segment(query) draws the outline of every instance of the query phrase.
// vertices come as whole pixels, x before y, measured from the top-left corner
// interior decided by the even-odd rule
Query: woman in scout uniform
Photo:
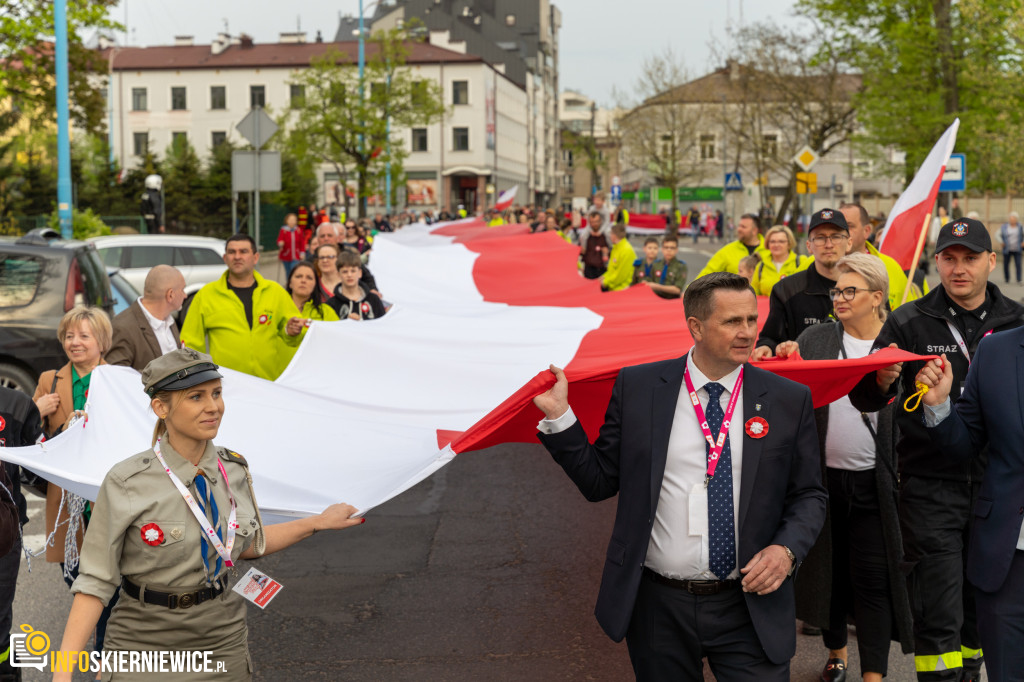
[[[210,356],[183,348],[154,359],[141,374],[144,386],[158,419],[152,448],[114,465],[102,482],[82,551],[79,576],[72,589],[75,596],[61,646],[62,651],[82,651],[105,603],[120,589],[121,596],[107,626],[105,649],[112,651],[194,650],[214,652],[213,660],[222,662],[228,673],[216,675],[218,680],[250,680],[252,670],[247,647],[246,607],[243,598],[228,587],[228,571],[239,558],[250,559],[281,550],[321,530],[346,528],[364,522],[351,516],[357,511],[347,504],[334,504],[317,516],[264,527],[255,500],[246,461],[240,455],[213,444],[224,410],[219,373]],[[103,680],[151,679],[152,674],[104,673]],[[162,673],[160,679],[197,679],[203,675],[176,675]],[[56,674],[55,679],[71,680],[70,673]]]

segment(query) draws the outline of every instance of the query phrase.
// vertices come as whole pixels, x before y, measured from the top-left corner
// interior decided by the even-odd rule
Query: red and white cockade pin
[[[745,432],[749,437],[757,439],[762,438],[769,432],[769,425],[767,421],[761,417],[751,417],[745,424]]]
[[[155,523],[149,523],[141,527],[141,533],[142,539],[147,545],[156,546],[162,544],[164,540],[164,534],[161,528]]]

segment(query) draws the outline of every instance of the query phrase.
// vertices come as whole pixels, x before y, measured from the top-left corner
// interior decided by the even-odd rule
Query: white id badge
[[[688,534],[691,536],[702,536],[707,532],[708,524],[707,490],[702,482],[693,486],[688,496],[688,515],[689,525]]]
[[[246,599],[264,609],[282,588],[281,584],[264,573],[258,571],[251,567],[235,585],[232,589]]]

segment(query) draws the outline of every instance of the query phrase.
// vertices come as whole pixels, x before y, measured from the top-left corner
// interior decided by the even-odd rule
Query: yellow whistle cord
[[[908,412],[913,412],[918,408],[924,395],[928,392],[929,388],[926,384],[919,381],[915,383],[916,392],[907,398],[904,403],[904,409]],[[914,401],[912,406],[910,403]]]

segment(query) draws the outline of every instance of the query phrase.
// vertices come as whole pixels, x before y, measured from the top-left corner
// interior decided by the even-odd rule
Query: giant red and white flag
[[[316,513],[332,502],[346,501],[365,512],[418,483],[460,454],[507,442],[536,442],[536,424],[542,415],[530,401],[554,382],[548,364],[565,367],[573,409],[592,437],[602,422],[616,375],[622,366],[680,357],[691,347],[681,300],[663,300],[644,286],[602,294],[599,283],[577,275],[578,250],[552,232],[530,234],[526,224],[487,228],[480,219],[431,226],[413,225],[374,241],[373,270],[384,295],[396,305],[382,318],[371,321],[313,322],[289,367],[275,383],[222,368],[226,413],[216,442],[244,454],[250,465],[260,506],[269,521]],[[87,406],[89,417],[55,438],[34,447],[4,449],[4,460],[24,465],[61,486],[92,500],[110,466],[149,447],[154,420],[137,371],[104,365],[94,370]],[[764,367],[810,385],[817,405],[843,395],[868,371],[917,356],[888,348],[859,361],[773,361]]]
[[[925,218],[931,215],[937,196],[946,165],[953,151],[960,122],[958,117],[932,148],[910,183],[893,206],[885,226],[878,237],[878,249],[896,260],[905,271],[917,266],[913,261],[923,230],[929,229]]]
[[[516,196],[518,188],[517,184],[510,189],[503,192],[497,198],[494,208],[499,211],[504,211],[510,208]]]

